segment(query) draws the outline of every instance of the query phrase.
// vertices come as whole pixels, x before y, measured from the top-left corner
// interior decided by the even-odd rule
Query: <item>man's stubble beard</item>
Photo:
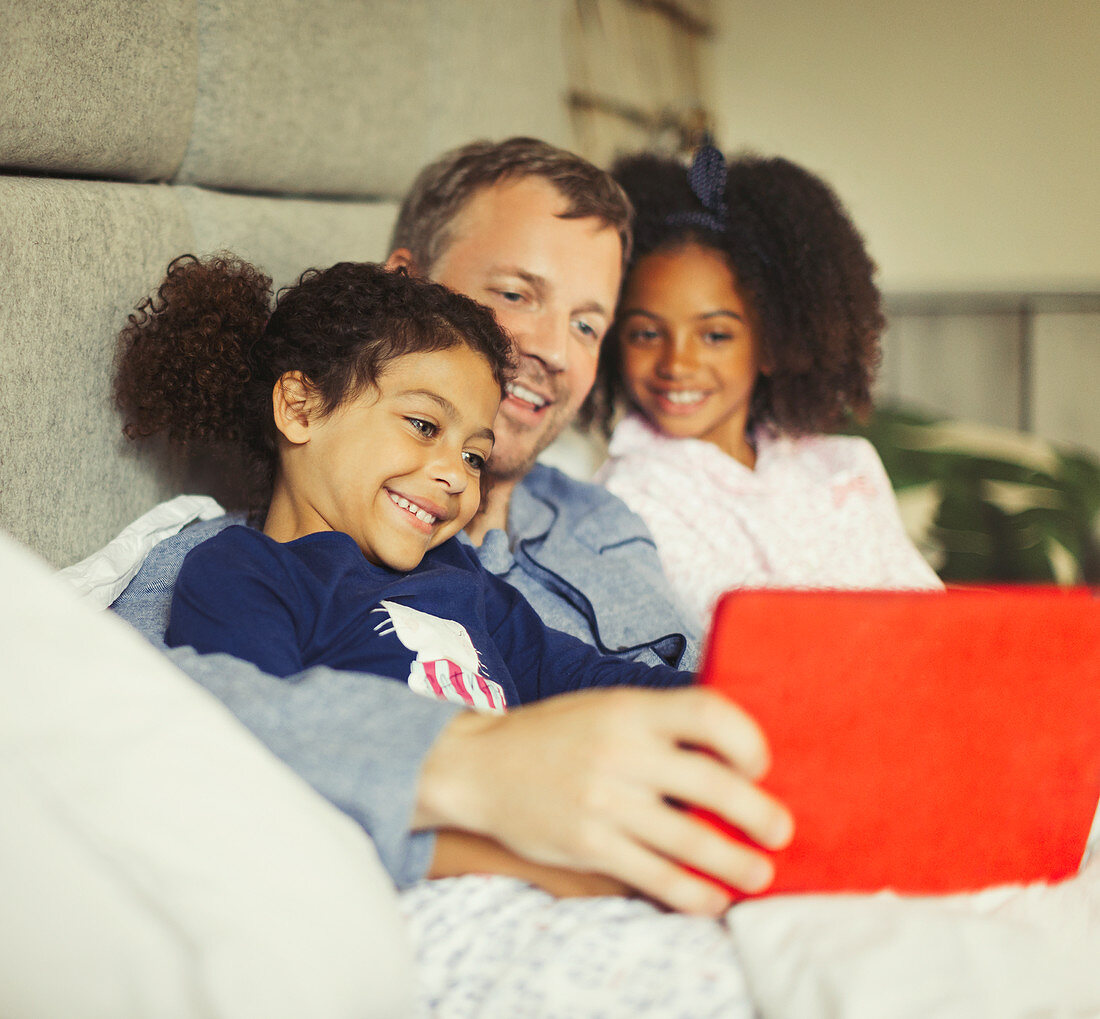
[[[544,428],[531,449],[525,452],[499,455],[496,449],[487,461],[483,477],[489,486],[502,483],[517,483],[531,471],[541,453],[551,445],[571,423],[577,414],[566,415],[557,406],[551,410],[552,418]],[[506,429],[510,434],[506,438],[515,438],[518,445],[526,445],[523,440],[528,429],[513,424],[504,413],[504,427],[498,430],[503,434]]]

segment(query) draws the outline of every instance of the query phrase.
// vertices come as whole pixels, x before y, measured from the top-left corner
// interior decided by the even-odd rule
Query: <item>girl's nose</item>
[[[432,470],[433,477],[451,494],[461,494],[467,486],[469,480],[466,465],[463,459],[463,451],[459,450],[456,454],[448,453],[439,456],[433,465]]]
[[[658,376],[665,379],[672,379],[689,374],[697,367],[695,356],[690,344],[676,340],[664,344],[656,366]]]

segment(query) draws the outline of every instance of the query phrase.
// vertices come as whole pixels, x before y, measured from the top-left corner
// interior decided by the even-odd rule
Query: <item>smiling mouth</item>
[[[692,412],[703,404],[711,396],[709,392],[701,390],[661,390],[655,389],[651,391],[658,407],[667,413],[680,415]]]
[[[541,410],[549,404],[550,400],[516,382],[509,382],[505,388],[508,396],[529,406],[536,411]]]
[[[671,403],[679,405],[686,405],[701,402],[707,394],[702,391],[667,391],[657,394]]]
[[[387,494],[393,503],[413,516],[418,520],[430,527],[434,526],[440,518],[422,507],[395,493],[387,490]]]

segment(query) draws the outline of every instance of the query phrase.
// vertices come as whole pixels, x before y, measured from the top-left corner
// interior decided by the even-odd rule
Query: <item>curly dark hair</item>
[[[249,470],[249,507],[255,517],[267,507],[277,466],[277,447],[271,400],[274,383],[288,371],[301,371],[320,398],[325,415],[375,384],[388,363],[401,356],[465,346],[484,356],[501,391],[515,369],[512,343],[489,309],[445,287],[370,263],[339,263],[326,270],[307,269],[293,286],[281,289],[271,310],[272,280],[252,265],[227,253],[201,259],[188,254],[173,260],[157,292],[139,303],[119,337],[114,394],[125,419],[124,432],[131,439],[163,434],[176,446],[239,449]]]
[[[749,427],[768,426],[796,436],[840,427],[850,416],[863,417],[871,410],[871,385],[881,357],[879,342],[885,323],[873,265],[861,237],[834,191],[819,177],[785,159],[743,154],[731,160],[707,207],[693,189],[688,168],[674,160],[648,153],[620,159],[611,170],[635,206],[634,253],[628,270],[653,251],[668,252],[692,243],[717,251],[728,263],[770,373],[758,378],[750,407]],[[602,349],[597,380],[581,418],[609,429],[617,401],[625,398],[618,340],[613,327]]]

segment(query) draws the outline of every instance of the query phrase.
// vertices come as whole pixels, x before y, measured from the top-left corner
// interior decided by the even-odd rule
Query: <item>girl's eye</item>
[[[733,335],[727,332],[713,331],[705,334],[705,340],[711,344],[719,344],[727,342],[733,339]]]
[[[485,462],[485,458],[477,453],[468,451],[463,454],[465,462],[472,470],[480,472],[484,466]]]
[[[408,416],[407,420],[416,432],[417,431],[423,438],[432,438],[437,434],[438,428],[435,424],[426,420]]]
[[[649,345],[655,343],[659,340],[659,335],[656,330],[648,328],[639,328],[626,331],[626,338],[628,343],[636,345]]]

